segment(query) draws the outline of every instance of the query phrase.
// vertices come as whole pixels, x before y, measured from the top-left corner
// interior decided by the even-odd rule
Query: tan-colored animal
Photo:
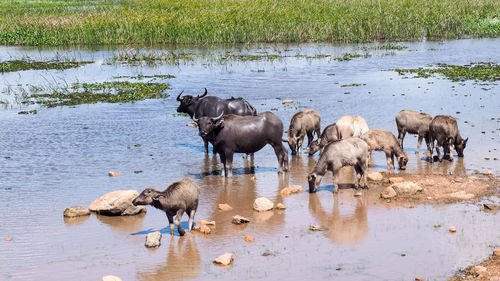
[[[338,139],[344,139],[352,136],[356,137],[360,137],[362,134],[366,133],[369,129],[365,119],[359,116],[347,115],[343,115],[336,123],[338,134]]]
[[[391,132],[382,130],[374,129],[375,130],[370,130],[362,135],[361,138],[368,144],[369,150],[369,155],[374,150],[379,151],[383,151],[386,155],[387,166],[388,170],[395,169],[394,164],[394,156],[396,156],[397,161],[401,170],[405,170],[408,161],[408,157],[401,147],[398,140],[396,138]]]
[[[410,110],[402,110],[397,114],[395,118],[398,130],[398,138],[401,148],[403,148],[403,141],[406,133],[413,134],[418,134],[418,141],[416,151],[415,153],[418,154],[420,149],[421,144],[423,139],[425,139],[428,150],[430,150],[430,141],[429,130],[430,124],[432,120],[432,116],[426,113],[422,113]]]
[[[318,112],[312,109],[307,109],[297,113],[291,118],[287,139],[283,139],[283,143],[284,142],[288,143],[293,155],[295,155],[298,150],[299,155],[301,152],[303,141],[307,134],[308,140],[307,147],[308,151],[313,138],[313,132],[316,132],[317,136],[319,137],[321,133],[321,120],[320,116]]]

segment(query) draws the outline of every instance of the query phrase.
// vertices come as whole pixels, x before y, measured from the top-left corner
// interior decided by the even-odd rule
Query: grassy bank
[[[200,0],[115,0],[89,1],[29,0],[23,1],[5,0],[0,3],[0,45],[62,45],[85,44],[132,44],[199,43],[203,44],[257,42],[328,42],[351,43],[378,41],[390,41],[449,39],[466,36],[477,37],[500,37],[500,1],[496,0],[326,0],[309,1],[289,0],[220,0],[216,1]]]

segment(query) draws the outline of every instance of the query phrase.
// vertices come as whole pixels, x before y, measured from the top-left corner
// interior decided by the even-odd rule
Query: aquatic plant
[[[386,41],[433,40],[469,37],[496,37],[500,35],[500,2],[496,0],[345,0],[341,1],[331,0],[306,1],[292,0],[244,0],[240,1],[224,0],[214,1],[192,0],[133,0],[75,1],[45,0],[29,1],[5,0],[0,2],[0,44],[13,45],[129,44],[196,43],[205,44],[259,42],[328,42],[351,43]]]
[[[169,84],[163,83],[154,83],[150,82],[144,83],[136,83],[125,81],[112,81],[114,82],[92,83],[75,83],[71,88],[54,90],[52,93],[38,93],[29,95],[23,103],[32,103],[41,104],[48,107],[62,106],[65,105],[69,106],[81,104],[89,104],[101,102],[114,103],[131,102],[148,99],[159,98],[165,98],[169,96],[164,90],[170,89]]]
[[[427,78],[436,74],[440,74],[450,80],[456,82],[468,80],[493,82],[500,80],[500,65],[490,62],[478,62],[460,66],[461,65],[438,64],[433,68],[402,69],[394,69],[399,75],[414,74],[413,78]]]
[[[13,72],[27,70],[53,70],[51,69],[61,70],[78,67],[85,64],[94,63],[91,61],[87,61],[65,60],[35,61],[28,59],[24,60],[14,60],[10,61],[0,62],[0,73]]]

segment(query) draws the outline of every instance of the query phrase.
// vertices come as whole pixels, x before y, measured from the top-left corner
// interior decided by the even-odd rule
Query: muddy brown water
[[[171,97],[128,104],[98,104],[46,109],[8,105],[0,111],[2,126],[0,169],[0,193],[3,209],[0,213],[0,280],[99,280],[102,276],[112,274],[127,280],[205,280],[266,279],[412,280],[417,277],[438,281],[452,276],[456,270],[485,259],[494,247],[500,245],[499,214],[483,213],[479,202],[444,205],[422,205],[408,208],[382,203],[374,190],[363,191],[362,197],[354,197],[354,189],[348,188],[353,176],[347,171],[340,180],[344,185],[338,194],[332,194],[332,177],[326,175],[317,194],[304,192],[286,197],[279,195],[280,188],[293,184],[307,188],[306,177],[318,156],[289,155],[291,172],[281,176],[276,173],[277,161],[269,146],[255,154],[254,160],[235,155],[234,178],[225,179],[218,176],[221,165],[216,157],[204,154],[202,142],[195,129],[186,126],[188,117],[175,116],[175,94],[184,89],[186,93],[201,93],[204,87],[217,96],[241,96],[246,98],[260,111],[273,110],[287,126],[292,114],[304,108],[315,108],[321,115],[323,128],[345,114],[362,115],[371,127],[397,132],[393,116],[402,109],[422,110],[431,114],[448,114],[456,116],[463,136],[470,137],[464,159],[455,158],[453,162],[428,163],[422,155],[415,155],[416,137],[408,135],[404,142],[410,159],[406,173],[426,174],[433,172],[461,175],[490,169],[498,176],[500,113],[499,89],[497,84],[478,85],[471,81],[456,83],[440,78],[406,79],[390,70],[396,68],[414,68],[436,63],[463,64],[480,61],[500,62],[499,39],[402,43],[408,50],[391,52],[373,51],[372,57],[340,62],[327,58],[309,59],[294,57],[272,61],[228,62],[223,65],[203,60],[172,65],[145,66],[106,65],[101,62],[113,55],[115,50],[58,49],[52,50],[0,47],[0,59],[7,60],[26,56],[36,59],[48,59],[63,55],[71,58],[96,60],[94,64],[61,71],[25,71],[0,75],[0,84],[4,88],[27,84],[47,87],[74,82],[99,82],[112,80],[112,76],[133,75],[173,74],[177,78],[164,80],[172,85]],[[193,177],[201,187],[200,204],[196,219],[215,220],[217,225],[212,235],[191,233],[183,237],[170,236],[165,215],[149,206],[147,214],[133,217],[92,216],[65,220],[62,215],[64,208],[76,205],[87,206],[102,194],[119,189],[165,188],[168,184],[183,177]],[[279,51],[312,55],[325,53],[337,56],[358,50],[360,46],[336,46],[316,44],[293,46],[256,46],[242,50],[251,53]],[[252,212],[252,201],[263,196],[286,205],[286,211]],[[162,246],[154,251],[144,248],[145,234],[157,230],[163,233]],[[234,252],[235,260],[232,266],[225,268],[213,265],[211,260],[226,252]],[[385,169],[385,158],[382,152],[375,152],[371,171]],[[239,226],[231,224],[231,217],[237,214],[250,218],[251,224]],[[223,53],[229,49],[203,49],[186,47],[185,51],[203,53]],[[223,212],[216,209],[219,203],[227,203],[234,207],[233,211]],[[328,227],[327,231],[313,232],[308,230],[310,224]],[[39,109],[37,115],[18,115],[18,110]],[[122,176],[108,177],[107,171],[124,171]],[[498,197],[488,197],[483,202],[500,203]],[[294,99],[294,104],[282,105],[280,99]],[[253,244],[243,241],[245,235],[255,237]],[[357,87],[340,87],[352,83],[367,84]],[[457,227],[457,234],[449,234],[448,227]],[[3,99],[14,100],[14,96],[4,94]]]

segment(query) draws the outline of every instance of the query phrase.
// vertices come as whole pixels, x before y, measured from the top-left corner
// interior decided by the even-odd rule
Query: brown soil
[[[488,280],[495,281],[500,281],[500,256],[493,255],[489,258],[478,265],[486,268],[486,271],[478,271],[477,266],[472,266],[466,269],[460,271],[452,278],[448,280],[450,281],[473,280],[479,280],[484,281]]]
[[[492,195],[497,194],[500,189],[500,181],[496,178],[492,176],[480,174],[476,174],[469,176],[457,177],[459,176],[437,174],[421,175],[411,174],[405,175],[399,174],[398,177],[403,177],[405,182],[414,182],[423,188],[423,191],[408,195],[403,195],[399,194],[395,197],[391,199],[385,200],[387,203],[391,202],[408,203],[418,204],[423,203],[453,203],[462,201],[477,200],[487,195]],[[384,179],[379,182],[371,182],[371,187],[378,191],[381,191],[388,186],[391,186],[390,179],[392,175],[382,172]]]

